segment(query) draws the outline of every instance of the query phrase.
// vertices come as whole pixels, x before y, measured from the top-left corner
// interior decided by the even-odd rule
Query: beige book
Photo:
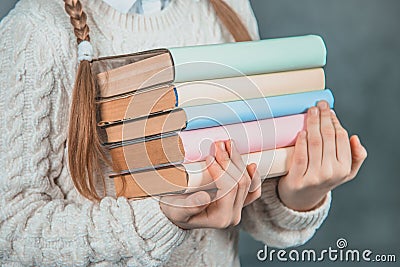
[[[101,125],[113,122],[125,120],[174,109],[192,106],[259,98],[320,90],[325,89],[325,77],[323,68],[311,69],[247,76],[220,79],[197,81],[182,83],[168,84],[142,90],[138,90],[130,93],[99,101],[99,106],[101,113]]]
[[[190,193],[202,190],[209,190],[215,188],[214,180],[208,172],[206,162],[199,162],[186,164],[158,166],[146,171],[140,171],[133,174],[128,171],[109,176],[114,179],[115,188],[118,196],[124,196],[128,198],[139,198],[158,195]],[[294,146],[285,148],[264,151],[242,155],[243,161],[247,164],[256,163],[258,171],[263,179],[271,178],[281,176],[287,173],[294,150]]]

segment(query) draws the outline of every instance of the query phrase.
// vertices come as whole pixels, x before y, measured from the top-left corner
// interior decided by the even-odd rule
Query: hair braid
[[[101,162],[106,162],[97,129],[96,110],[96,91],[95,82],[92,74],[90,62],[87,60],[81,60],[77,72],[73,92],[70,112],[68,142],[68,160],[70,173],[75,186],[79,193],[91,200],[100,200],[100,197],[96,191],[95,186],[95,176],[97,175],[102,179],[104,194],[106,189],[104,176],[101,171]],[[78,0],[64,0],[66,12],[69,14],[71,23],[74,28],[74,32],[77,39],[78,44],[84,41],[90,41],[89,32],[89,28],[87,24],[87,14],[83,11],[81,2]]]
[[[103,184],[104,194],[106,189],[104,176],[101,170],[101,162],[108,163],[103,150],[97,130],[96,105],[95,101],[97,95],[95,83],[92,73],[90,63],[86,58],[80,61],[76,76],[73,92],[70,112],[68,142],[68,160],[70,173],[75,186],[79,193],[89,199],[98,201],[101,198],[96,191],[95,186],[95,177],[97,176],[101,178]],[[209,0],[215,11],[217,16],[225,26],[229,30],[236,41],[248,41],[252,39],[246,28],[235,11],[222,0]],[[64,0],[65,5],[65,9],[68,14],[76,36],[78,45],[84,41],[90,41],[89,30],[87,23],[87,16],[83,9],[80,0]]]
[[[69,14],[71,23],[74,28],[74,32],[77,39],[78,44],[84,40],[89,41],[90,41],[89,30],[89,28],[87,24],[87,16],[85,12],[83,10],[81,2],[78,0],[64,0],[66,13],[67,12]]]

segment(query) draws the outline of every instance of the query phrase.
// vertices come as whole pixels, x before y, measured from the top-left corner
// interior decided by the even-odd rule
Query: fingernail
[[[318,114],[318,109],[316,107],[312,107],[311,109],[310,107],[310,111],[311,115],[312,115],[314,116]]]
[[[318,102],[318,107],[322,109],[326,109],[327,107],[327,103],[325,101],[322,101]]]
[[[222,150],[220,151],[225,151],[225,143],[222,141],[219,142],[219,148]]]
[[[247,165],[247,167],[252,169],[255,167],[252,165],[255,165],[255,163],[251,163]]]
[[[229,150],[228,152],[230,156],[236,149],[236,147],[233,140],[229,140],[228,143],[229,141],[229,147],[228,145]]]
[[[234,147],[234,140],[231,139],[227,142],[229,142],[231,147]]]
[[[258,167],[256,163],[252,163],[253,172],[254,171],[258,168]]]

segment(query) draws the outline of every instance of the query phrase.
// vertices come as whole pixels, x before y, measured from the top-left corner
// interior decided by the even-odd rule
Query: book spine
[[[174,48],[169,49],[171,55],[174,63],[175,71],[175,82],[181,82],[222,78],[277,72],[320,67],[324,66],[326,62],[326,47],[321,37],[313,35],[283,38],[246,42]]]
[[[332,109],[334,104],[334,98],[331,91],[329,89],[325,90],[271,97],[221,103],[182,108],[185,110],[187,118],[187,125],[185,130],[192,130],[231,124],[267,119],[275,117],[280,117],[303,113],[310,107],[315,105],[318,101],[323,100],[327,101]]]
[[[234,140],[236,147],[240,154],[250,153],[286,147],[294,145],[298,132],[305,129],[305,124],[306,114],[295,115],[271,119],[229,125],[190,131],[183,131],[179,133],[185,153],[184,163],[203,161],[209,155],[215,155],[213,142],[220,140],[226,140],[230,139]]]
[[[187,174],[183,168],[172,167],[131,174],[129,173],[113,176],[116,194],[118,196],[124,196],[128,198],[140,198],[150,196],[162,195],[169,193],[184,193],[188,184]]]

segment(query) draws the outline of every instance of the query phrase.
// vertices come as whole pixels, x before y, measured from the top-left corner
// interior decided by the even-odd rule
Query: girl
[[[308,111],[307,131],[299,133],[295,148],[295,154],[288,175],[267,181],[260,186],[260,178],[255,165],[245,166],[234,147],[234,141],[216,142],[216,158],[209,156],[209,172],[214,177],[223,176],[217,183],[219,197],[213,200],[205,191],[190,195],[162,197],[161,201],[151,198],[138,201],[116,198],[112,181],[97,179],[98,174],[92,177],[95,184],[86,191],[79,187],[79,178],[85,182],[91,172],[78,164],[82,156],[83,140],[72,138],[74,133],[80,133],[87,125],[80,125],[76,119],[91,114],[68,112],[76,103],[91,105],[82,100],[93,98],[86,90],[77,91],[83,79],[91,79],[86,72],[92,55],[85,53],[93,47],[95,56],[117,55],[153,48],[228,42],[234,40],[226,26],[232,17],[231,8],[239,14],[246,31],[237,22],[232,33],[237,41],[243,36],[258,39],[256,19],[247,0],[227,0],[228,7],[221,0],[174,0],[162,2],[139,0],[126,15],[108,4],[129,1],[73,0],[21,0],[0,25],[0,131],[1,135],[0,148],[0,262],[4,265],[56,266],[60,265],[139,266],[238,266],[237,246],[239,226],[257,239],[271,246],[284,247],[299,245],[310,239],[327,215],[331,201],[330,190],[355,177],[367,154],[356,135],[349,138],[336,117],[323,101]],[[80,52],[80,66],[77,74],[78,53],[76,39],[90,41],[91,47],[84,53]],[[106,196],[96,201],[96,193],[107,189]],[[110,167],[101,165],[102,174],[108,172]],[[86,198],[79,194],[78,190],[86,194]],[[75,75],[78,82],[74,88]],[[76,191],[72,178],[78,186]]]

